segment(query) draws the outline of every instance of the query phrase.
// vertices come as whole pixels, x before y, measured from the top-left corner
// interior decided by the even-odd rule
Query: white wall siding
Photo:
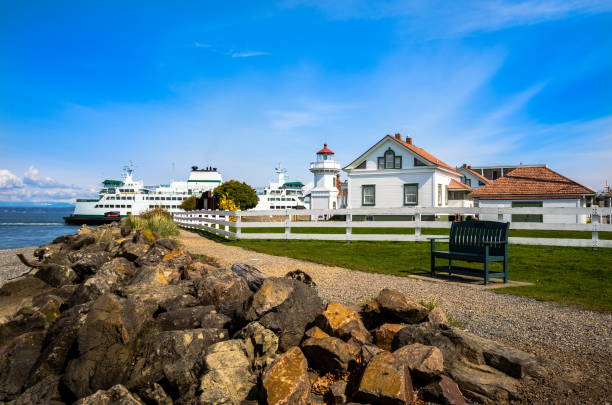
[[[362,185],[375,185],[375,207],[380,208],[394,208],[404,206],[403,203],[404,184],[411,184],[415,183],[419,184],[418,201],[418,206],[431,206],[432,202],[432,177],[433,168],[423,168],[416,172],[403,172],[399,170],[386,170],[386,173],[379,171],[369,173],[353,174],[349,175],[349,186],[348,196],[350,208],[358,208],[363,207],[362,202]]]
[[[479,206],[483,208],[502,207],[507,208],[511,207],[513,201],[543,201],[543,208],[568,207],[582,207],[580,199],[553,199],[531,200],[481,200],[479,202]],[[543,214],[543,223],[586,223],[586,216],[582,215],[557,215]],[[487,220],[498,221],[498,215],[492,214],[481,214],[480,219],[483,220]],[[503,214],[502,217],[503,217],[502,221],[511,221],[511,214]]]

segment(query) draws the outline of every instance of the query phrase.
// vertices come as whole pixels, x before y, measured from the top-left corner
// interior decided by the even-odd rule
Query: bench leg
[[[489,263],[486,259],[484,262],[484,285],[487,285],[489,281]]]
[[[507,257],[508,256],[504,257],[503,268],[504,266],[504,273],[503,282],[506,283],[508,282],[508,262]]]
[[[449,258],[448,263],[448,271],[450,277],[452,274],[452,259]]]
[[[430,272],[431,276],[435,276],[435,257],[433,253],[431,254],[430,265]]]

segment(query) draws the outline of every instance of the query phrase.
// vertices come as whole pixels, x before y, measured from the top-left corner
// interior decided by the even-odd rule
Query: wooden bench
[[[484,284],[487,285],[491,277],[501,277],[506,284],[508,280],[508,235],[509,223],[490,221],[466,221],[452,223],[449,237],[430,238],[431,250],[431,273],[434,277],[437,271],[452,273],[484,277]],[[483,263],[483,270],[474,268],[457,266],[453,265],[452,260]],[[449,240],[449,251],[436,250],[436,242],[440,240]],[[503,262],[503,272],[491,272],[489,265],[493,262]],[[448,266],[435,266],[435,258],[448,259]]]

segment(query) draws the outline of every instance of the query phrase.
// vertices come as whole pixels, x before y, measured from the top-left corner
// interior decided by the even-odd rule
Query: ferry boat
[[[306,208],[304,190],[304,184],[301,182],[293,182],[287,181],[287,170],[279,166],[276,170],[278,177],[278,182],[270,182],[268,187],[266,187],[262,190],[258,190],[259,201],[254,210],[294,209],[301,209]]]
[[[89,224],[93,225],[117,221],[124,217],[131,215],[137,215],[149,209],[161,207],[170,212],[183,212],[180,206],[182,201],[193,195],[199,197],[206,191],[211,191],[222,182],[222,175],[213,167],[200,168],[193,166],[187,181],[172,181],[170,185],[145,186],[142,180],[133,180],[133,166],[125,166],[122,171],[121,180],[108,179],[103,181],[98,199],[77,199],[75,209],[72,215],[63,218],[67,224]]]

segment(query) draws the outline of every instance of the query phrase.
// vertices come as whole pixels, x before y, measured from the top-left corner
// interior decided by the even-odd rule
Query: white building
[[[387,135],[343,169],[348,173],[348,208],[370,207],[381,208],[395,208],[407,206],[419,206],[424,207],[441,206],[470,207],[473,201],[467,196],[473,189],[462,183],[463,174],[424,150],[415,146],[409,136],[402,140],[401,134]]]
[[[323,149],[317,152],[317,161],[310,163],[310,170],[314,175],[314,186],[310,191],[310,209],[335,209],[339,208],[339,187],[337,183],[338,179],[337,175],[341,170],[339,162],[333,159],[334,152],[329,149],[325,143]]]
[[[463,166],[457,168],[457,171],[461,173],[463,176],[462,182],[467,185],[475,189],[479,188],[486,185],[492,181],[485,177],[480,173],[479,173],[470,166],[466,164],[461,165]]]
[[[502,177],[475,191],[470,195],[477,201],[480,207],[525,207],[586,207],[596,192],[573,181],[550,169],[546,166],[527,166],[516,168]],[[519,214],[504,214],[502,221],[523,222],[568,223],[582,223],[586,222],[586,217],[577,215]],[[479,216],[483,220],[499,220],[497,214]]]

